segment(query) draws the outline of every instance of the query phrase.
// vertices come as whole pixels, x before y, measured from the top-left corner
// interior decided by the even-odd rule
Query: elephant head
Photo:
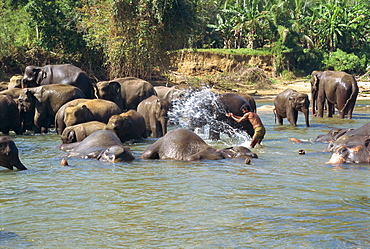
[[[20,94],[18,98],[18,107],[20,111],[25,113],[30,112],[34,110],[37,99],[34,95],[33,91],[29,89],[24,89]]]
[[[107,124],[107,127],[112,130],[117,134],[119,134],[124,137],[128,136],[127,131],[128,133],[131,129],[132,124],[130,116],[126,115],[120,115],[116,114],[118,115],[112,115],[109,120]]]
[[[74,129],[70,127],[66,127],[63,132],[61,136],[61,139],[64,145],[65,144],[77,142],[77,137],[76,133]]]
[[[8,136],[0,136],[0,166],[6,167],[7,168],[13,171],[13,167],[15,167],[19,170],[25,170],[27,169],[21,162],[19,158],[18,151],[18,149],[13,140]]]
[[[96,98],[101,99],[109,100],[115,103],[119,106],[122,111],[123,108],[123,99],[121,93],[121,86],[119,82],[113,81],[101,81],[96,84]]]
[[[303,113],[305,117],[306,126],[309,127],[309,108],[310,102],[308,98],[308,95],[304,93],[301,93],[294,91],[289,95],[288,100],[288,102],[290,106],[294,109]]]
[[[167,100],[161,99],[158,98],[155,102],[154,105],[153,109],[154,111],[154,115],[161,125],[162,135],[163,137],[167,132],[168,114],[169,107],[169,103]]]
[[[358,142],[356,146],[347,146],[345,145],[338,147],[332,155],[330,159],[326,164],[333,164],[354,163],[369,163],[370,161],[370,139],[366,139],[362,144],[362,142]]]
[[[79,105],[75,106],[65,108],[64,122],[67,127],[70,126],[84,122],[85,122],[88,120],[92,120],[92,114],[90,110],[88,109],[86,105]]]
[[[134,160],[134,158],[130,151],[129,147],[125,146],[118,145],[114,145],[109,147],[103,151],[101,153],[97,158],[98,160],[111,163],[121,162],[130,161]]]
[[[22,87],[24,88],[31,87],[35,87],[40,85],[42,80],[47,76],[45,71],[41,68],[43,67],[30,66],[27,66],[25,70],[25,72],[24,76],[22,80]]]

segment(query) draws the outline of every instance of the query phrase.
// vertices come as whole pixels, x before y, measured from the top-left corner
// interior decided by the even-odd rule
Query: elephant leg
[[[298,114],[298,111],[290,107],[291,108],[287,108],[287,119],[290,123],[292,126],[296,126],[296,122]]]
[[[329,102],[328,100],[327,102],[327,108],[328,106],[327,110],[328,114],[327,112],[328,117],[331,117],[329,118],[333,117],[334,111],[334,104]]]
[[[354,107],[354,104],[352,103],[350,103],[348,104],[346,110],[347,108],[347,117],[348,119],[352,119],[352,115]]]
[[[149,119],[150,130],[152,134],[153,139],[154,138],[158,138],[159,137],[157,123],[157,119],[156,121],[155,117],[151,116]]]
[[[325,97],[321,96],[323,97],[318,97],[317,104],[317,117],[318,117],[322,118],[323,116],[324,109]]]
[[[277,114],[277,118],[278,122],[279,125],[283,125],[283,117],[281,117],[281,116]]]

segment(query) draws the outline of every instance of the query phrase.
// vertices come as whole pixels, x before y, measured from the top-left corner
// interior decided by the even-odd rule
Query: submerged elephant
[[[157,138],[164,136],[167,132],[168,115],[169,104],[167,100],[161,99],[154,95],[153,95],[148,98],[141,101],[136,110],[141,114],[142,114],[145,120],[147,134],[150,135],[152,134],[152,137]]]
[[[97,97],[104,99],[110,100],[116,103],[123,110],[128,110],[132,109],[136,110],[139,103],[143,100],[153,95],[156,95],[154,88],[150,83],[144,80],[138,78],[132,77],[127,77],[123,78],[117,78],[113,80],[107,82],[97,83],[96,88],[96,93]],[[119,90],[117,87],[117,82],[121,87]],[[121,96],[118,95],[121,94]]]
[[[64,145],[65,144],[72,143],[81,141],[94,132],[99,130],[103,130],[107,129],[107,125],[104,123],[97,121],[89,121],[91,122],[87,122],[71,126],[66,127],[63,131],[61,135],[61,139]]]
[[[346,129],[338,128],[334,128],[331,130],[326,134],[324,134],[318,135],[314,141],[315,142],[328,143],[332,142],[336,140],[343,135],[349,131],[354,129]]]
[[[138,112],[134,110],[130,110],[122,114],[116,115],[112,115],[108,121],[106,127],[111,130],[115,132],[122,142],[124,142],[133,139],[140,139],[147,138],[147,134],[144,116]]]
[[[1,132],[5,135],[9,134],[9,131],[12,130],[18,135],[23,133],[22,129],[21,128],[20,116],[18,108],[16,103],[13,99],[13,98],[7,95],[0,95],[0,132]]]
[[[206,159],[211,160],[216,160],[228,158],[257,158],[257,155],[244,147],[232,147],[219,150],[214,148],[209,145],[201,138],[192,131],[185,129],[175,129],[170,131],[164,136],[160,138],[143,152],[141,158],[146,159],[167,159],[191,161]]]
[[[368,136],[355,136],[354,139],[351,144],[348,144],[340,146],[335,150],[330,159],[326,164],[333,164],[356,163],[370,163],[370,137]]]
[[[19,158],[18,148],[17,147],[12,139],[8,136],[0,136],[0,166],[13,170],[13,166],[19,170],[25,170],[27,169],[22,163]]]
[[[87,74],[81,69],[73,65],[69,64],[64,64],[60,65],[47,65],[42,67],[32,66],[28,66],[26,67],[23,79],[23,87],[34,87],[43,85],[56,84],[63,84],[72,85],[77,87],[82,90],[86,98],[93,98],[94,96],[93,86],[91,81]]]
[[[304,93],[300,93],[291,89],[287,89],[277,95],[274,100],[275,110],[278,122],[281,126],[283,123],[283,118],[287,118],[292,126],[297,126],[298,110],[304,114],[305,118],[306,127],[309,127],[309,107],[310,103],[308,95]]]
[[[312,104],[312,109],[313,115],[315,115],[316,107],[316,100],[317,102],[317,117],[323,117],[324,105],[327,104],[327,111],[328,117],[332,117],[335,107],[338,109],[340,118],[344,118],[347,113],[348,119],[351,119],[353,111],[355,105],[359,90],[356,79],[351,75],[344,72],[334,71],[313,71],[311,74],[311,82]]]
[[[59,145],[60,150],[68,152],[66,156],[69,157],[94,158],[98,160],[112,163],[126,161],[130,161],[134,160],[134,157],[130,151],[129,147],[122,145],[122,144],[117,136],[114,132],[107,130],[100,130],[93,133],[80,142]]]
[[[93,121],[99,121],[105,123],[107,123],[109,119],[112,115],[119,114],[121,113],[121,110],[114,102],[106,100],[100,99],[92,99],[94,100],[89,100],[78,104],[74,106],[70,106],[65,108],[64,115],[64,122],[66,126],[70,126],[86,122]]]
[[[26,113],[30,112],[34,112],[34,131],[37,133],[44,132],[48,132],[48,128],[54,123],[55,116],[60,107],[66,103],[72,100],[82,98],[86,98],[82,91],[78,88],[74,86],[61,84],[53,84],[51,85],[47,85],[31,88],[27,88],[22,91],[18,99],[18,105],[20,111]]]
[[[352,129],[348,131],[344,134],[339,137],[335,140],[329,143],[326,149],[324,150],[327,152],[335,152],[338,148],[342,146],[346,146],[351,147],[356,146],[360,138],[370,138],[370,123],[368,123],[356,129]]]

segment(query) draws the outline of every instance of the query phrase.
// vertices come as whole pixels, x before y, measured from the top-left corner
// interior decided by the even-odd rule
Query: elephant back
[[[132,77],[128,77],[124,78],[117,78],[112,81],[114,81],[120,83],[121,87],[121,93],[123,100],[124,104],[123,109],[129,110],[132,109],[136,110],[139,103],[143,100],[153,95],[157,95],[157,94],[152,84],[147,81],[138,78]]]
[[[116,114],[120,114],[121,110],[118,105],[111,101],[100,99],[92,99],[94,100],[89,100],[85,102],[80,103],[75,106],[71,107],[66,107],[64,115],[64,123],[68,126],[75,125],[81,123],[92,121],[98,121],[102,122],[106,124],[111,116]]]
[[[222,105],[226,112],[231,112],[239,116],[242,116],[243,114],[240,108],[243,104],[248,104],[249,106],[249,102],[245,99],[237,94],[231,93],[220,94],[220,101]]]
[[[57,134],[61,135],[66,126],[64,122],[64,117],[65,109],[68,107],[72,107],[77,105],[80,103],[86,102],[90,100],[89,99],[81,98],[77,99],[75,99],[68,102],[61,106],[58,110],[55,116],[55,125],[57,133]]]

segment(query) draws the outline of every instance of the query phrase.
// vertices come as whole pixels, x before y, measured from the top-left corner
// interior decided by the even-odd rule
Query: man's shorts
[[[260,126],[261,127],[256,127],[255,130],[253,137],[253,139],[263,139],[266,132],[265,128]]]

